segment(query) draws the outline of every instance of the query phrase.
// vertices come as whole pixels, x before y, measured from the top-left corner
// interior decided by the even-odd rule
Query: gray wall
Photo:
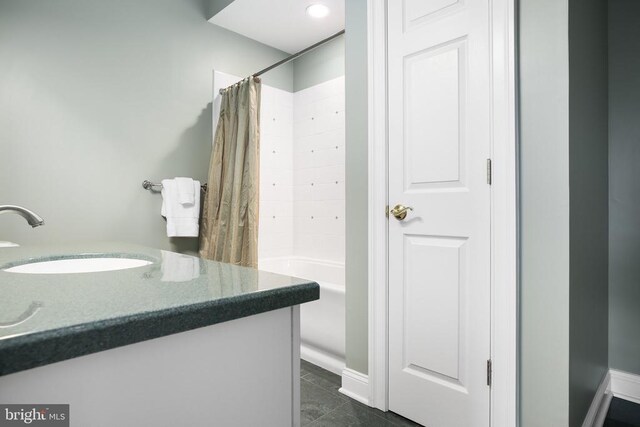
[[[206,9],[206,18],[209,19],[211,18],[221,11],[233,2],[235,0],[205,0]]]
[[[571,0],[569,12],[569,53],[570,73],[569,77],[570,187],[570,349],[569,372],[569,426],[581,426],[598,386],[608,371],[608,147],[607,0]]]
[[[598,385],[607,371],[608,313],[607,293],[608,253],[607,56],[606,0],[520,0],[520,127],[521,312],[520,391],[521,425],[525,427],[550,426],[581,426]]]
[[[368,374],[368,269],[367,265],[368,251],[368,241],[367,158],[367,17],[366,2],[362,0],[346,0],[345,69],[346,95],[346,275],[346,366],[361,373]]]
[[[564,427],[568,425],[569,337],[569,251],[570,246],[569,225],[569,87],[568,28],[568,0],[520,0],[520,172],[521,284],[520,403],[522,427]]]
[[[206,180],[212,135],[211,125],[212,69],[239,75],[247,75],[283,58],[286,54],[212,25],[206,21],[207,2],[202,0],[146,0],[124,1],[78,0],[0,0],[0,167],[0,204],[20,204],[33,209],[45,218],[46,226],[31,230],[17,215],[0,216],[0,239],[24,243],[99,240],[118,240],[186,251],[196,249],[195,239],[167,239],[160,213],[161,196],[141,189],[142,180],[184,175]],[[292,90],[292,66],[288,65],[265,76],[264,83]]]
[[[640,15],[640,3],[636,0],[610,0],[609,19],[609,89],[610,183],[610,242],[610,284],[609,295],[610,301],[609,358],[611,367],[640,375],[640,178],[638,174],[640,167],[640,54],[640,27],[637,22]]]
[[[293,91],[299,91],[314,86],[321,83],[345,75],[345,36],[340,36],[335,39],[317,48],[293,61]]]

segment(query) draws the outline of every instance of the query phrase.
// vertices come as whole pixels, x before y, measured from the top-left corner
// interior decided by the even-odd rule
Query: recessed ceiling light
[[[306,8],[306,13],[313,18],[322,18],[326,17],[329,13],[330,11],[328,7],[326,5],[322,4],[312,4]]]

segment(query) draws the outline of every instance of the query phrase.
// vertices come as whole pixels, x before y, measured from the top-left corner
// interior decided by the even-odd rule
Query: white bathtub
[[[328,261],[299,257],[282,257],[280,258],[268,258],[259,260],[259,269],[266,271],[312,280],[318,282],[320,286],[320,300],[301,305],[301,357],[305,360],[337,374],[341,376],[345,363],[345,273],[344,264]]]

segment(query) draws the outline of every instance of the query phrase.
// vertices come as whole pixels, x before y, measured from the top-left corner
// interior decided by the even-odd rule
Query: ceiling
[[[230,30],[270,46],[289,53],[295,53],[307,47],[344,29],[344,0],[235,0],[211,18],[209,22]],[[319,19],[310,17],[305,13],[308,5],[319,3],[329,6],[330,12],[327,17]]]

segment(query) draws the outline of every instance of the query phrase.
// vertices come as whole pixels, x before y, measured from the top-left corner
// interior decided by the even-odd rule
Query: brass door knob
[[[406,217],[409,210],[413,211],[413,207],[405,206],[401,204],[397,204],[394,208],[390,210],[390,212],[396,219],[400,220],[404,220]]]

